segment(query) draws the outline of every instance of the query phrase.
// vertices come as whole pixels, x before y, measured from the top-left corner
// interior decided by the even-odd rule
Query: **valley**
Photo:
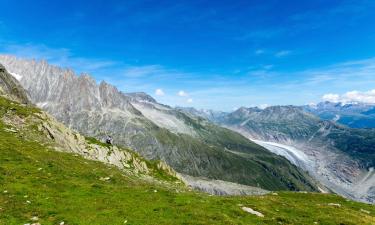
[[[375,210],[373,206],[347,200],[336,195],[301,192],[271,192],[260,189],[225,183],[233,191],[233,187],[240,188],[238,194],[252,194],[252,196],[216,196],[194,191],[183,183],[188,179],[192,179],[203,187],[210,187],[213,194],[223,194],[212,188],[215,183],[222,187],[223,181],[202,181],[192,178],[182,178],[163,162],[146,160],[130,149],[109,145],[89,137],[85,137],[61,124],[48,114],[28,103],[26,95],[20,95],[23,91],[4,69],[0,73],[0,212],[0,224],[156,224],[278,224],[282,223],[295,224],[308,224],[316,222],[327,224],[345,223],[350,224],[371,224],[375,222]],[[19,103],[9,99],[18,99]]]

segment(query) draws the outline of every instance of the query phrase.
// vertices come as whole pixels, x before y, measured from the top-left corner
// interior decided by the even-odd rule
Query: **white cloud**
[[[155,91],[155,95],[160,96],[164,96],[165,94],[163,90],[161,89],[156,89]]]
[[[334,103],[340,102],[345,104],[346,103],[351,103],[355,102],[362,103],[366,103],[375,104],[375,89],[365,92],[355,91],[352,91],[348,92],[342,95],[334,94],[327,94],[322,97],[323,100],[325,101],[336,102]]]
[[[178,95],[179,96],[184,97],[188,96],[188,93],[184,92],[186,91],[181,90],[177,93]]]
[[[334,102],[339,102],[340,100],[340,96],[338,94],[334,94],[331,93],[323,95],[322,99],[325,101]]]
[[[291,51],[287,50],[283,50],[283,51],[276,52],[275,55],[277,57],[283,57],[291,54]]]
[[[266,52],[262,49],[257,49],[255,52],[256,55],[260,55],[265,53]]]
[[[188,100],[187,98],[187,103],[192,103],[193,101],[192,97],[191,99],[190,97]]]

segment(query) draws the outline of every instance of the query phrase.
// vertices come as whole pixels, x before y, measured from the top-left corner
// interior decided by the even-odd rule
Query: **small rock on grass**
[[[370,214],[370,211],[362,209],[360,209],[360,211],[366,213],[366,214]]]
[[[335,203],[328,203],[329,206],[341,207],[341,204]]]
[[[99,180],[104,181],[108,181],[112,178],[108,177],[102,177],[100,178],[99,179]]]
[[[264,217],[264,215],[263,214],[248,207],[242,207],[242,211],[243,210],[251,214],[255,215],[259,217]]]
[[[40,219],[36,216],[35,216],[30,219],[33,221],[38,221]]]

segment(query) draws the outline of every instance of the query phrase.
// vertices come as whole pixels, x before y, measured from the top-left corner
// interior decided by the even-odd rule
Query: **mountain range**
[[[306,111],[314,114],[325,120],[331,120],[344,125],[354,128],[375,128],[375,104],[363,103],[358,102],[348,103],[340,103],[342,102],[335,103],[325,101],[327,102],[321,102],[317,104],[312,104],[301,107]]]
[[[25,60],[16,58],[12,56],[1,56],[0,61],[10,73],[16,77],[28,93],[32,102],[55,117],[59,121],[67,126],[80,132],[85,135],[104,140],[106,136],[111,135],[115,144],[128,147],[133,149],[148,159],[164,161],[179,173],[197,177],[204,177],[212,179],[218,179],[263,188],[267,190],[304,190],[313,191],[317,190],[317,184],[309,175],[283,157],[275,154],[235,132],[217,125],[205,119],[194,117],[168,106],[158,103],[150,96],[144,93],[124,93],[119,91],[113,86],[105,82],[98,84],[87,74],[76,75],[73,71],[50,65],[46,61]]]
[[[242,107],[235,111],[215,119],[216,123],[240,133],[251,140],[277,154],[282,155],[299,167],[302,168],[327,187],[335,192],[350,198],[370,202],[374,202],[375,192],[375,175],[374,171],[375,161],[375,129],[357,129],[342,125],[330,120],[324,120],[301,107],[297,106],[272,106],[264,109],[254,107],[248,108]]]
[[[32,102],[51,114],[67,126],[76,130],[87,136],[95,137],[102,140],[109,135],[113,136],[116,144],[132,148],[148,159],[163,160],[193,184],[200,183],[188,178],[199,177],[221,180],[258,187],[269,190],[302,190],[326,192],[331,191],[352,199],[368,202],[375,202],[375,175],[373,170],[375,162],[375,131],[371,129],[356,129],[340,124],[338,120],[327,117],[323,111],[349,113],[364,113],[371,114],[371,106],[348,106],[338,109],[330,103],[319,104],[315,106],[273,106],[262,109],[255,107],[250,108],[242,107],[230,113],[179,107],[175,108],[161,104],[145,93],[122,93],[113,86],[105,82],[98,84],[87,74],[76,75],[73,71],[50,65],[46,61],[25,60],[10,56],[0,56],[0,61],[21,84],[26,90]],[[343,108],[351,108],[344,112]]]
[[[130,149],[104,143],[91,137],[86,137],[70,129],[42,110],[29,102],[26,92],[16,80],[0,65],[0,224],[61,224],[226,224],[309,224],[313,221],[323,224],[360,224],[369,225],[375,223],[375,209],[371,205],[350,201],[336,195],[302,192],[271,192],[260,189],[218,180],[214,181],[191,178],[205,191],[210,188],[214,194],[221,194],[214,186],[225,186],[229,188],[241,188],[239,194],[251,194],[251,196],[217,196],[195,191],[185,185],[177,173],[162,161],[148,161]]]

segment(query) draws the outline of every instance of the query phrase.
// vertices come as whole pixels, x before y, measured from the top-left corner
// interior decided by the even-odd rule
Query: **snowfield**
[[[11,75],[19,81],[22,79],[22,76],[16,73],[9,72]]]

